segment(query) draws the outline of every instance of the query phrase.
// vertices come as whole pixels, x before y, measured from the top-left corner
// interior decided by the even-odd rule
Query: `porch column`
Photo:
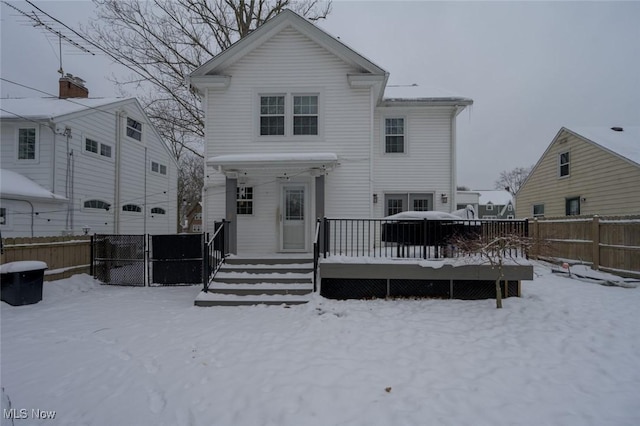
[[[228,230],[228,247],[229,253],[237,254],[237,179],[226,177],[226,198],[225,202],[226,208],[225,216],[227,221],[229,221]]]
[[[315,193],[316,219],[323,219],[325,215],[325,175],[320,175],[315,178]],[[324,252],[324,238],[321,237],[324,236],[323,221],[321,224],[320,230],[319,246],[320,252]]]

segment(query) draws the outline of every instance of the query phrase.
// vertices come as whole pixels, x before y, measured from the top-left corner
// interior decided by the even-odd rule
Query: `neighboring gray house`
[[[389,73],[294,12],[285,10],[193,72],[190,77],[191,85],[202,94],[205,117],[205,182],[203,196],[203,227],[206,232],[213,232],[215,222],[224,219],[231,221],[231,251],[240,253],[311,252],[316,219],[324,216],[346,218],[379,218],[408,210],[438,210],[448,212],[456,210],[456,116],[473,102],[467,98],[429,95],[421,86],[395,87],[388,85]]]
[[[515,207],[511,193],[505,190],[479,190],[474,192],[479,193],[478,218],[483,219],[515,219]]]
[[[175,233],[177,224],[177,165],[168,148],[146,116],[141,106],[135,98],[121,99],[104,99],[88,98],[88,92],[81,79],[68,75],[60,79],[60,98],[1,99],[1,165],[3,179],[0,196],[0,229],[3,237],[74,235],[86,233],[106,233],[110,234]]]
[[[552,217],[578,215],[634,215],[640,213],[640,126],[614,127],[597,127],[561,128],[545,151],[516,195],[517,201],[517,217]]]

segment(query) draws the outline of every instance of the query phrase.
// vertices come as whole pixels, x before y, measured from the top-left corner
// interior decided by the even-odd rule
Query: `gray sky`
[[[332,14],[318,25],[391,73],[390,84],[419,84],[473,99],[474,107],[458,116],[458,184],[478,189],[491,189],[500,171],[534,164],[562,126],[604,126],[640,124],[640,2],[368,2],[334,1]],[[1,42],[1,73],[4,78],[56,94],[59,63],[57,41],[29,25],[11,9],[2,3]],[[92,97],[112,97],[120,94],[105,77],[120,70],[102,55],[90,56],[63,45],[63,69],[86,80]],[[37,2],[42,9],[74,28],[92,15],[93,6],[89,1]],[[39,93],[2,82],[2,96],[23,97],[45,96]],[[14,5],[27,12],[31,7],[23,1],[14,1]]]

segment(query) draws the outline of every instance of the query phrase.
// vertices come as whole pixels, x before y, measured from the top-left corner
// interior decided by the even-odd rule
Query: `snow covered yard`
[[[317,297],[309,305],[199,308],[191,305],[201,287],[159,288],[104,287],[86,275],[44,284],[44,300],[36,305],[13,307],[2,302],[1,382],[15,410],[27,409],[28,419],[13,421],[17,425],[344,425],[640,425],[640,288],[607,287],[557,276],[542,266],[536,266],[536,280],[523,283],[523,298],[506,298],[503,310],[495,310],[495,300],[469,301],[452,300],[332,301]],[[32,419],[31,409],[55,411],[55,420]]]

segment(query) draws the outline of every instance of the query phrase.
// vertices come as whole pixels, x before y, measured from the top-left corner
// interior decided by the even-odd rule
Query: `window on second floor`
[[[104,157],[111,158],[112,154],[112,147],[108,145],[99,142],[90,138],[85,137],[85,151],[90,153],[97,154]]]
[[[166,165],[161,164],[157,162],[152,161],[151,164],[151,171],[155,173],[160,173],[158,174],[166,175],[167,173],[167,169]]]
[[[318,96],[312,95],[306,95],[302,96],[293,96],[293,135],[318,135]]]
[[[405,153],[405,127],[404,118],[385,118],[385,153]]]
[[[285,133],[285,96],[279,95],[275,96],[260,96],[260,135],[266,136],[273,135],[278,135],[283,136]]]
[[[493,211],[494,205],[490,202],[486,204],[486,210],[489,211]]]
[[[142,140],[142,123],[134,119],[127,117],[126,135],[131,138],[140,141]]]
[[[19,128],[18,131],[18,160],[37,160],[36,139],[36,128]]]
[[[570,154],[567,150],[567,152],[561,153],[559,156],[559,176],[562,177],[569,176],[570,172]]]

